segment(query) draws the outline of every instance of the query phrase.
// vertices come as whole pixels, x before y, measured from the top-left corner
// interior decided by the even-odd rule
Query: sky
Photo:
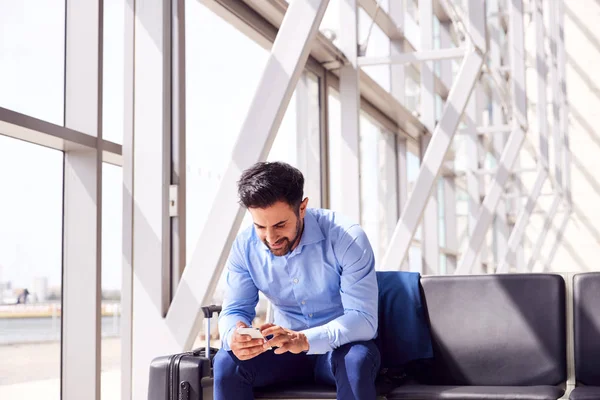
[[[195,0],[186,0],[187,101],[188,257],[192,253],[224,168],[251,101],[269,53]],[[63,157],[61,152],[0,136],[0,281],[12,281],[14,287],[31,286],[34,278],[47,277],[50,286],[60,285],[61,276],[62,188]],[[0,106],[57,124],[63,125],[64,95],[64,0],[0,0]],[[104,138],[119,143],[123,142],[123,0],[105,0],[105,23],[111,27],[104,30]],[[103,289],[118,290],[121,284],[121,178],[121,168],[104,164],[103,177]],[[296,115],[294,96],[289,105],[269,158],[296,163],[295,146]],[[390,43],[378,27],[374,26],[370,37],[367,55],[378,56],[387,54]],[[332,0],[321,25],[339,32],[339,0]],[[365,70],[385,88],[389,87],[389,74],[386,67],[373,67]],[[362,42],[367,36],[369,26],[366,15],[361,9],[359,31]],[[360,124],[365,131],[378,129],[363,117]],[[332,99],[332,114],[339,114],[339,103]],[[332,118],[334,136],[339,129],[339,118]],[[375,141],[362,147],[374,150]],[[374,159],[364,161],[375,167],[378,162]]]

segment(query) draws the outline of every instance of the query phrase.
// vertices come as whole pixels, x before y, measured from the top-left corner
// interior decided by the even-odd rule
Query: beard
[[[299,217],[296,224],[296,232],[294,237],[292,241],[288,237],[284,237],[275,242],[278,244],[284,243],[282,247],[277,249],[273,249],[269,244],[266,239],[263,242],[269,249],[273,255],[278,256],[283,256],[289,253],[292,248],[300,238],[303,231],[303,221],[302,223]]]

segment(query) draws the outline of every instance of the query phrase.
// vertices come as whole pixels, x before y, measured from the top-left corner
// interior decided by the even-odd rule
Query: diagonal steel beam
[[[466,274],[470,273],[481,248],[487,232],[493,220],[497,205],[501,198],[513,166],[519,155],[520,150],[525,137],[525,131],[527,127],[527,105],[525,81],[525,59],[524,36],[523,5],[521,0],[510,0],[510,19],[511,79],[513,130],[501,155],[496,175],[489,188],[480,208],[477,218],[477,222],[459,266],[456,271],[457,274]]]
[[[536,262],[539,259],[543,245],[546,239],[548,233],[552,225],[552,221],[557,213],[562,198],[560,194],[556,193],[545,220],[544,225],[540,234],[534,246],[529,260],[526,265],[527,265],[527,270],[532,271],[534,270],[534,266]]]
[[[497,273],[508,272],[509,265],[515,265],[516,261],[514,258],[516,249],[521,243],[527,223],[540,195],[544,183],[548,176],[548,162],[549,158],[548,143],[548,122],[546,110],[547,98],[546,94],[547,90],[547,67],[545,58],[545,29],[543,15],[543,5],[542,0],[537,0],[535,3],[534,15],[533,15],[536,31],[536,59],[537,81],[537,93],[538,97],[536,113],[537,113],[537,128],[539,136],[540,157],[539,158],[541,165],[532,190],[528,199],[525,207],[521,209],[508,240],[507,251],[504,259],[500,260],[496,271]]]
[[[521,243],[527,224],[534,209],[541,192],[544,183],[548,176],[547,170],[541,169],[537,177],[532,190],[525,206],[518,216],[507,243],[507,251],[504,259],[497,265],[496,273],[501,273],[508,272],[509,265],[515,265],[515,253],[517,248]]]
[[[431,193],[436,186],[437,179],[462,115],[479,74],[483,63],[483,56],[477,51],[472,51],[464,59],[455,83],[451,89],[446,106],[438,124],[435,128],[430,142],[424,155],[420,170],[413,191],[409,197],[396,227],[388,248],[379,269],[384,270],[397,270],[405,260],[413,237],[416,231]]]
[[[202,319],[201,306],[209,301],[219,279],[232,243],[242,222],[244,211],[237,203],[236,183],[242,171],[256,162],[266,160],[293,92],[303,70],[313,42],[326,9],[329,0],[295,0],[290,3],[272,48],[270,56],[232,153],[232,158],[227,167],[212,205],[211,210],[195,248],[190,263],[185,270],[178,288],[166,317],[166,325],[177,345],[184,349],[190,348],[201,325]]]

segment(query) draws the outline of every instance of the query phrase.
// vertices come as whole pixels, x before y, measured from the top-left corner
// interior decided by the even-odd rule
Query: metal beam
[[[397,198],[396,223],[400,216],[403,208],[407,200],[408,192],[407,157],[407,139],[403,137],[396,135],[396,159],[397,163],[396,172],[397,182],[396,186],[397,190]],[[389,64],[391,93],[395,99],[404,105],[406,93],[405,89],[406,69],[405,65]],[[392,18],[397,21],[404,21],[404,4],[401,2],[393,1],[389,3],[389,13]],[[403,54],[404,43],[403,39],[390,40],[390,49],[389,53],[391,57]],[[406,270],[409,268],[405,262],[400,269]],[[390,241],[392,240],[393,234],[393,227],[390,233]]]
[[[467,51],[465,48],[454,48],[430,50],[425,48],[421,51],[404,53],[392,56],[376,57],[358,57],[358,64],[360,67],[377,65],[398,64],[421,63],[419,62],[446,60],[459,59],[463,59]]]
[[[358,53],[358,5],[357,0],[345,0],[340,2],[340,24],[345,27],[340,38],[340,47],[349,62],[340,69],[339,89],[341,114],[341,141],[340,158],[341,164],[333,171],[337,172],[336,178],[340,183],[341,195],[340,212],[355,221],[360,221],[361,214],[360,205],[360,171],[359,167],[360,107],[359,72],[357,63]]]
[[[511,80],[513,130],[498,163],[498,171],[489,188],[477,215],[477,221],[456,274],[466,274],[470,273],[494,216],[494,212],[501,197],[513,166],[519,154],[525,135],[527,116],[527,109],[525,79],[525,59],[523,13],[522,0],[513,0],[509,3],[511,7],[510,32],[511,64],[512,73]]]
[[[516,265],[515,253],[521,242],[531,215],[535,207],[545,181],[548,175],[546,169],[541,169],[537,177],[530,195],[525,206],[518,216],[515,224],[508,240],[506,256],[501,260],[497,266],[496,273],[502,273],[509,272],[510,265]]]
[[[133,138],[128,138],[132,144],[133,182],[132,231],[133,291],[132,353],[132,398],[136,400],[147,398],[148,382],[148,365],[157,354],[167,354],[171,351],[169,338],[165,333],[164,318],[171,300],[171,225],[169,209],[169,191],[171,180],[171,111],[172,55],[171,51],[172,19],[170,2],[157,0],[136,0],[133,4],[134,20],[133,66],[133,111],[132,120]]]
[[[124,108],[123,153],[123,164],[122,169],[123,183],[122,248],[122,272],[121,297],[121,400],[132,400],[132,389],[133,309],[133,236],[134,194],[133,190],[134,176],[133,164],[134,148],[134,76],[135,14],[135,0],[128,0],[123,2],[124,12],[124,100],[123,104]]]
[[[170,131],[171,139],[171,173],[170,182],[176,193],[175,215],[171,215],[171,287],[170,292],[172,297],[177,288],[186,264],[186,191],[186,102],[185,23],[185,0],[169,0],[171,4],[171,77],[171,127]]]
[[[379,0],[359,0],[358,3],[381,30],[392,40],[402,39],[404,38],[403,29],[403,19],[394,18],[391,12],[389,13],[382,9]],[[342,25],[345,30],[347,26]]]
[[[233,151],[231,160],[227,166],[206,222],[166,317],[166,325],[171,336],[179,349],[189,349],[201,327],[202,315],[200,307],[210,300],[219,278],[231,245],[242,221],[244,211],[237,203],[236,183],[242,171],[259,161],[266,159],[294,90],[302,72],[327,5],[328,0],[295,0],[289,5],[284,22],[273,45],[271,53]]]
[[[412,239],[422,217],[426,203],[435,185],[453,137],[474,85],[478,77],[483,63],[483,59],[479,52],[475,51],[467,55],[461,66],[455,82],[449,94],[447,104],[438,124],[435,129],[430,143],[423,159],[418,177],[413,190],[404,208],[400,219],[396,227],[390,244],[382,263],[382,269],[389,270],[397,270],[405,261]]]
[[[102,137],[102,67],[103,1],[82,1],[68,0],[66,4],[65,105],[65,125],[68,130],[84,132],[93,137],[97,144],[92,148],[75,145],[67,147],[64,157],[64,192],[62,307],[61,364],[61,397],[65,400],[82,399],[100,400],[101,394],[100,380],[101,366],[101,281],[102,265],[101,261],[102,215],[102,150],[100,145]],[[72,132],[63,129],[62,133]]]

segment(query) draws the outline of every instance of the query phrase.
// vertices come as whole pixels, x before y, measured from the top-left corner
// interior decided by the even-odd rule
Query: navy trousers
[[[351,400],[376,400],[375,380],[380,369],[380,356],[379,351],[373,341],[349,343],[324,355],[313,355],[285,353],[277,356],[273,351],[268,351],[250,360],[241,361],[230,351],[219,350],[214,359],[214,400],[254,400],[253,389],[274,384],[299,383],[316,383],[336,386],[338,399]]]

